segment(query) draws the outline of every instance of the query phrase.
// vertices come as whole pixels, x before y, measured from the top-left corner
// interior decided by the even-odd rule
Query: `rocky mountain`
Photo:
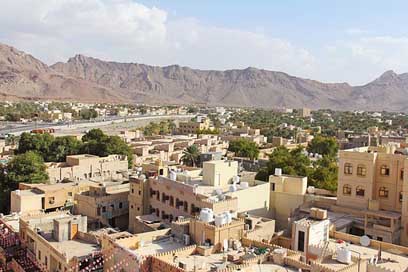
[[[36,99],[66,99],[82,101],[163,103],[222,105],[260,107],[289,107],[296,108],[300,107],[346,109],[408,111],[408,74],[397,74],[389,70],[374,81],[363,86],[351,86],[346,83],[331,84],[295,77],[284,73],[252,68],[237,70],[218,71],[193,69],[176,65],[161,67],[132,63],[109,62],[81,55],[77,55],[66,62],[48,66],[33,57],[8,46],[0,44],[0,94],[6,98]]]

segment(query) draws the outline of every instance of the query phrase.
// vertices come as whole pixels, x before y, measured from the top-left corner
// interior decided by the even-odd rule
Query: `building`
[[[298,109],[299,116],[303,118],[310,117],[311,115],[311,109],[307,108],[300,108],[302,109]]]
[[[64,180],[77,181],[87,180],[93,178],[111,179],[120,176],[122,172],[127,172],[128,168],[128,164],[127,157],[122,155],[110,155],[106,157],[102,157],[86,154],[80,155],[71,155],[66,157],[66,162],[58,163],[51,162],[46,164],[50,182],[53,183],[57,183]]]
[[[28,184],[20,183],[19,185],[20,189],[11,192],[11,199],[10,204],[11,212],[24,213],[43,210],[44,211],[52,211],[58,209],[71,209],[74,204],[74,196],[78,193],[89,190],[89,187],[94,183],[89,181],[83,181],[79,182],[72,182],[53,184]]]
[[[294,211],[300,207],[306,200],[307,184],[307,177],[292,176],[286,175],[281,175],[281,169],[275,169],[275,175],[269,176],[270,190],[270,210],[279,227],[286,228],[288,225],[288,219],[293,215]]]
[[[250,214],[260,216],[268,216],[270,207],[270,187],[269,183],[246,178],[241,181],[238,175],[238,162],[234,161],[224,161],[209,161],[203,163],[203,169],[179,172],[171,170],[168,177],[162,176],[151,177],[146,179],[144,176],[130,178],[129,210],[129,229],[133,232],[138,232],[145,227],[138,228],[140,216],[151,214],[155,215],[157,219],[166,222],[172,222],[178,218],[183,217],[187,218],[197,216],[202,209],[211,209],[214,214],[220,214],[226,212],[247,212]],[[252,197],[257,194],[256,200]],[[202,176],[198,175],[202,172]]]
[[[128,200],[129,190],[129,183],[113,182],[106,182],[102,183],[91,185],[87,191],[84,191],[74,196],[75,202],[74,213],[87,216],[89,221],[93,221],[96,228],[103,226],[107,226],[124,230],[128,228],[129,210]]]
[[[79,215],[72,215],[67,212],[53,212],[51,213],[38,213],[21,217],[20,222],[19,236],[23,247],[26,248],[30,255],[48,271],[64,272],[67,271],[85,271],[90,269],[94,271],[102,271],[103,265],[103,258],[96,237],[87,232],[87,217]]]
[[[195,134],[200,131],[210,129],[210,121],[207,117],[199,118],[197,116],[197,120],[195,121],[181,122],[179,124],[178,132],[181,134],[187,135],[191,134]]]
[[[407,244],[408,222],[408,191],[408,177],[403,169],[408,169],[408,163],[407,156],[399,154],[395,154],[395,147],[389,146],[385,148],[369,149],[362,149],[358,151],[341,151],[339,156],[339,172],[337,198],[337,206],[353,208],[364,220],[364,226],[360,226],[361,231],[361,235],[365,234],[377,240],[395,243]]]

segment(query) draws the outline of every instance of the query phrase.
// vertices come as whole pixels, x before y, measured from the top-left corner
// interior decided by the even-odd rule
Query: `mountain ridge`
[[[70,58],[65,62],[58,62],[49,66],[32,56],[9,46],[0,43],[0,94],[11,99],[61,99],[91,102],[134,102],[154,104],[197,104],[272,108],[281,107],[297,108],[301,107],[320,108],[330,108],[342,110],[375,110],[408,111],[408,73],[398,74],[391,70],[385,72],[374,80],[364,85],[352,86],[347,83],[325,83],[315,80],[296,77],[286,73],[250,67],[244,69],[214,70],[201,70],[179,65],[157,66],[135,63],[125,63],[103,60],[78,54]]]

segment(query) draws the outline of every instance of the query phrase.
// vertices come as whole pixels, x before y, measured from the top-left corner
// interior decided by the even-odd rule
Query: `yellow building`
[[[103,265],[102,259],[96,237],[87,232],[87,218],[80,215],[72,215],[66,212],[54,212],[49,214],[40,213],[24,216],[20,218],[20,228],[19,232],[22,245],[28,250],[29,254],[45,267],[46,271],[64,272],[67,271],[84,271],[85,268],[91,267],[100,269]]]
[[[76,181],[87,180],[93,178],[102,178],[100,179],[116,178],[119,173],[128,171],[128,164],[127,157],[122,155],[110,155],[106,157],[101,157],[85,154],[81,155],[72,155],[66,157],[66,162],[59,163],[51,162],[46,164],[50,183],[57,183],[67,179],[67,180]]]
[[[395,243],[407,244],[408,218],[408,196],[406,195],[408,178],[403,169],[408,169],[408,163],[407,156],[399,154],[394,154],[395,149],[392,147],[387,147],[374,150],[346,151],[341,151],[339,157],[339,172],[337,198],[337,205],[343,207],[349,207],[361,212],[365,220],[364,233],[375,239]],[[402,225],[403,231],[399,231]]]

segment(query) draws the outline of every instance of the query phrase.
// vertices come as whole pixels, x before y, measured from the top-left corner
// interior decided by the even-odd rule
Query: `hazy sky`
[[[0,42],[12,45],[31,54],[49,64],[65,60],[78,53],[114,61],[135,62],[157,65],[178,64],[203,69],[224,69],[254,67],[281,71],[298,76],[331,82],[349,82],[353,84],[363,84],[377,77],[385,71],[391,69],[399,73],[408,72],[408,1],[404,0],[267,0],[263,1],[249,0],[85,0],[0,0]]]

